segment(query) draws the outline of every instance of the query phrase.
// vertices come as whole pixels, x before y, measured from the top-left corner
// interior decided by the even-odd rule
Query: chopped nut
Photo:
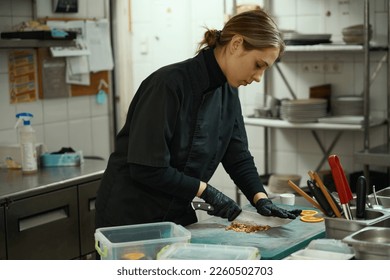
[[[269,225],[262,226],[262,225],[245,224],[236,222],[232,222],[232,223],[224,229],[228,230],[232,230],[238,232],[244,232],[248,233],[261,231],[265,231],[271,228]]]

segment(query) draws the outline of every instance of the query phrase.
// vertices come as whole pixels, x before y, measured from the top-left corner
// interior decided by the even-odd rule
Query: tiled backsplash
[[[16,122],[15,113],[27,111],[33,113],[32,125],[36,131],[38,143],[43,143],[48,152],[57,151],[64,147],[71,147],[76,150],[82,150],[84,155],[90,155],[102,157],[107,159],[110,153],[110,146],[111,132],[109,106],[108,102],[101,104],[96,103],[96,96],[87,96],[52,99],[38,99],[34,102],[10,104],[8,76],[8,55],[9,49],[0,49],[0,144],[10,144],[18,142],[18,134],[14,126]],[[10,31],[13,26],[32,19],[32,1],[24,0],[1,0],[0,5],[0,31]],[[99,18],[104,17],[106,8],[104,4],[106,0],[92,1],[80,1],[79,13],[70,15],[56,14],[51,14],[51,0],[37,0],[38,17],[50,16],[55,17]]]

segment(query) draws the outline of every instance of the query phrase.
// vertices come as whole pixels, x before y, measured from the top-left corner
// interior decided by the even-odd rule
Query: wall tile
[[[0,74],[3,73],[8,73],[8,50],[1,50],[0,48]],[[8,81],[5,81],[7,82],[1,84],[0,87],[4,87],[3,86],[8,88]]]
[[[59,98],[61,99],[47,99],[43,100],[43,115],[45,122],[47,122],[66,121],[68,117],[68,104],[65,99]]]
[[[106,160],[109,158],[110,152],[109,147],[106,143],[110,143],[110,137],[113,136],[108,133],[106,133],[110,131],[109,120],[107,116],[102,116],[104,117],[96,117],[92,118],[92,150],[90,155],[99,156],[105,158]],[[84,153],[84,155],[88,155],[86,154]]]
[[[0,132],[0,145],[5,144],[13,144],[18,143],[17,130],[15,129],[1,129]]]
[[[4,0],[0,1],[0,17],[6,16],[8,17],[12,15],[11,2],[11,0]]]
[[[297,1],[300,1],[298,0],[291,0],[287,1],[283,0],[274,0],[271,2],[272,10],[272,14],[279,17],[292,16],[296,17],[297,7]]]
[[[296,150],[297,142],[297,131],[292,129],[272,129],[270,133],[271,137],[270,139],[270,143],[272,143],[271,147],[273,152],[275,151],[284,152],[293,152]]]
[[[68,119],[73,120],[81,118],[86,118],[91,116],[91,107],[90,102],[93,97],[87,96],[83,96],[79,97],[75,97],[69,98],[67,99],[68,107]]]
[[[11,105],[10,102],[8,84],[8,74],[0,74],[0,120],[1,118],[0,125],[0,130],[3,129],[12,129],[16,123],[16,119],[15,115],[16,115],[15,105]]]
[[[51,152],[60,150],[63,147],[69,147],[70,145],[69,136],[70,138],[70,133],[67,122],[58,122],[54,123],[45,123],[44,126],[44,139],[43,143],[44,143],[48,151]]]
[[[69,121],[69,145],[75,150],[82,150],[84,155],[88,155],[93,154],[92,139],[92,123],[90,118],[85,119],[73,120]]]
[[[105,8],[105,0],[89,0],[85,1],[79,1],[79,3],[82,2],[86,2],[86,17],[89,18],[95,18],[99,19],[108,17],[108,14],[106,17]]]
[[[18,0],[12,0],[11,6],[12,12],[12,16],[15,17],[23,16],[26,17],[32,17],[32,1]]]
[[[0,32],[8,32],[12,30],[12,18],[8,17],[6,17],[0,16]]]
[[[142,22],[148,22],[152,20],[151,14],[150,12],[154,3],[152,3],[152,0],[131,0],[131,9],[130,7],[131,15],[131,19],[133,23]]]

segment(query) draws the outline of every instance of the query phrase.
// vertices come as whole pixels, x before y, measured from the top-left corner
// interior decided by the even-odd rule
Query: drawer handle
[[[95,206],[96,198],[92,198],[90,199],[89,200],[89,211],[93,211],[95,210]]]
[[[19,222],[19,230],[20,232],[26,230],[46,224],[59,220],[68,218],[68,206],[67,206],[51,210],[43,213],[35,214],[35,215],[20,219]]]

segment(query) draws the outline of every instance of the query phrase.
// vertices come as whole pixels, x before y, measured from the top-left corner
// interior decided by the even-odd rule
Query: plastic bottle
[[[32,128],[30,119],[34,116],[30,113],[24,112],[25,113],[20,113],[15,116],[18,120],[15,127],[19,125],[21,121],[23,121],[23,125],[19,127],[19,131],[20,139],[19,138],[21,148],[22,168],[22,172],[25,174],[31,174],[36,173],[38,169],[36,148],[35,143],[36,141],[35,130]]]

